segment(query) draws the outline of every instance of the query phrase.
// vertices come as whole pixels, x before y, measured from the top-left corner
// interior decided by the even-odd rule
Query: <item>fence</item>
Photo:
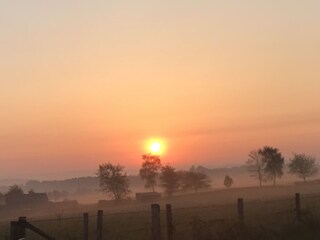
[[[97,213],[92,215],[85,213],[81,216],[65,218],[59,216],[55,219],[43,219],[37,220],[20,217],[18,221],[11,222],[10,231],[7,235],[2,237],[2,239],[18,240],[27,236],[27,239],[38,239],[37,237],[41,236],[45,239],[51,240],[80,239],[86,240],[93,239],[97,240],[110,239],[137,239],[141,240],[145,239],[160,240],[166,239],[170,240],[183,238],[189,239],[191,232],[185,231],[188,226],[196,229],[200,223],[205,227],[214,224],[219,225],[226,225],[231,222],[241,225],[247,225],[258,222],[260,216],[266,223],[268,215],[273,216],[285,216],[285,221],[290,221],[301,222],[304,210],[301,206],[305,207],[307,202],[314,204],[320,202],[320,196],[306,196],[301,199],[300,193],[296,193],[294,198],[290,198],[270,201],[257,201],[245,202],[243,198],[238,198],[236,206],[232,204],[216,206],[207,206],[188,208],[172,208],[171,204],[167,204],[165,210],[161,211],[159,204],[151,204],[151,222],[150,219],[150,211],[142,211],[121,213],[105,214],[100,209]],[[202,218],[195,218],[199,216]]]

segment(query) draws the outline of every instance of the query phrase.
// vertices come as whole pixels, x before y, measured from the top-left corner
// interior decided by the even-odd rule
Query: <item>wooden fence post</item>
[[[152,240],[161,240],[161,230],[160,213],[160,205],[158,204],[153,204],[151,205],[152,221]]]
[[[11,227],[10,231],[11,233],[10,240],[18,240],[26,237],[26,233],[25,228],[26,217],[20,217],[18,221],[13,221],[12,220],[10,228]]]
[[[173,240],[174,229],[172,215],[172,208],[171,204],[167,204],[166,206],[166,210],[167,226],[167,240]]]
[[[97,219],[97,240],[102,240],[103,234],[103,210],[98,210]]]
[[[85,240],[89,240],[89,217],[88,213],[84,213],[83,216],[83,239]]]
[[[243,224],[244,222],[244,203],[242,198],[239,198],[238,201],[238,214],[239,222]]]
[[[300,193],[296,193],[295,196],[296,214],[297,221],[300,222],[301,220],[301,212],[300,197]]]

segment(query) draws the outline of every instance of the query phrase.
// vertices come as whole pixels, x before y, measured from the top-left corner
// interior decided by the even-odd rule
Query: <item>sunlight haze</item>
[[[98,165],[106,160],[123,165],[129,174],[136,174],[142,162],[141,155],[146,153],[146,141],[156,136],[164,140],[165,153],[161,159],[163,163],[174,164],[177,168],[188,169],[195,164],[210,167],[244,165],[250,151],[261,146],[270,145],[279,148],[287,158],[294,152],[304,152],[320,158],[320,30],[320,2],[291,0],[277,1],[128,1],[20,1],[0,0],[0,178],[52,179],[95,174]],[[162,151],[162,143],[150,147],[155,152]]]

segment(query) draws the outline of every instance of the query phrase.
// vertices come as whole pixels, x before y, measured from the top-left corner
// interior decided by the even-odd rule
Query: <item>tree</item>
[[[224,181],[224,183],[225,187],[230,188],[231,187],[233,183],[233,179],[227,175],[226,174]]]
[[[6,196],[10,196],[19,197],[23,195],[23,191],[22,188],[15,184],[15,185],[10,186],[8,192],[7,191]]]
[[[179,175],[175,170],[176,169],[168,165],[161,168],[160,181],[161,182],[160,185],[164,188],[166,193],[168,196],[172,196],[179,188],[180,184],[180,180]]]
[[[182,186],[183,189],[192,189],[196,192],[198,192],[199,189],[209,188],[211,185],[211,181],[207,175],[201,172],[185,171],[181,171],[180,174]]]
[[[284,159],[282,155],[277,148],[270,147],[266,145],[263,149],[259,149],[258,153],[262,156],[262,161],[265,165],[263,170],[267,177],[273,179],[273,183],[275,187],[276,184],[276,177],[280,178],[283,174]]]
[[[24,194],[22,188],[17,185],[16,184],[11,186],[10,186],[8,191],[5,195],[5,198],[7,203],[11,201],[15,201],[16,199],[20,199],[23,195]]]
[[[105,163],[101,165],[100,164],[97,174],[99,180],[100,186],[101,191],[105,193],[110,194],[115,198],[113,199],[118,200],[118,201],[122,199],[130,192],[129,187],[129,180],[126,174],[123,167],[119,165],[114,165],[110,163]]]
[[[262,182],[264,179],[264,174],[263,176],[264,171],[264,167],[265,163],[262,160],[262,156],[259,152],[258,150],[253,150],[249,153],[248,157],[250,158],[247,161],[247,166],[248,170],[251,174],[251,177],[257,178],[259,180],[259,184],[260,188],[262,186]]]
[[[305,182],[307,177],[311,177],[317,174],[319,169],[315,158],[311,156],[309,156],[305,154],[298,154],[294,153],[292,158],[288,166],[289,168],[289,173],[298,175],[301,179],[302,178]]]
[[[142,166],[139,172],[140,177],[146,182],[145,184],[145,188],[148,189],[152,189],[153,192],[155,192],[155,188],[157,185],[157,179],[160,173],[161,165],[160,157],[155,155],[150,155],[152,154],[148,155],[143,155],[142,157],[144,161],[143,160]]]

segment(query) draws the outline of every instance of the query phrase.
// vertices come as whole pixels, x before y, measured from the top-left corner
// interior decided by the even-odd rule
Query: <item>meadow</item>
[[[228,189],[204,192],[183,194],[169,198],[164,198],[159,201],[161,208],[162,239],[166,239],[166,218],[165,205],[168,203],[172,204],[173,214],[173,222],[175,230],[174,239],[198,240],[225,239],[320,239],[320,196],[318,183],[309,185],[297,185],[256,188],[258,187]],[[119,240],[139,240],[150,239],[151,231],[151,218],[150,203],[131,201],[120,204],[113,204],[103,207],[96,205],[80,205],[77,209],[61,212],[31,213],[27,217],[30,222],[58,240],[70,240],[83,239],[83,212],[89,212],[89,233],[90,239],[96,239],[97,210],[101,208],[104,212],[103,227],[104,239]],[[294,195],[297,191],[301,194],[302,222],[297,222],[296,216]],[[0,240],[9,240],[9,220],[0,222]],[[244,198],[244,213],[245,223],[241,224],[238,220],[237,201],[239,197]],[[29,231],[26,239],[42,239]],[[13,219],[20,215],[17,211]]]

